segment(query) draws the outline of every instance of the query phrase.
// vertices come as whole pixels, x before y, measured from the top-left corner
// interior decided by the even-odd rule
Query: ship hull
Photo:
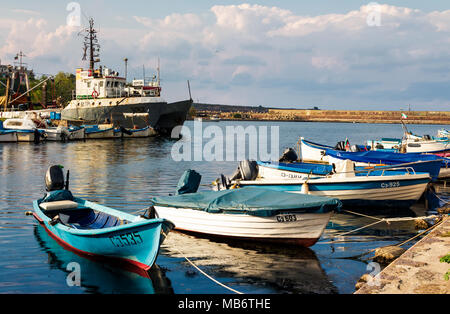
[[[133,102],[130,98],[115,106],[114,104],[124,99],[115,100],[105,99],[92,105],[88,106],[73,106],[78,102],[74,101],[61,112],[61,118],[75,125],[87,124],[112,123],[114,127],[137,128],[144,128],[148,126],[152,127],[158,133],[165,136],[170,136],[173,128],[178,125],[182,125],[192,104],[192,100],[188,100],[172,103],[152,101],[146,102],[147,101]],[[125,117],[123,113],[138,113],[136,114],[148,113],[145,118],[133,118]],[[104,100],[113,105],[102,105]]]

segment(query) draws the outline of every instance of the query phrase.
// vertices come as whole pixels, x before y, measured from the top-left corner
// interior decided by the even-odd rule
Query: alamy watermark
[[[279,127],[262,125],[258,126],[253,125],[245,126],[235,125],[222,128],[216,125],[211,125],[204,127],[202,122],[195,120],[193,130],[184,125],[175,127],[172,132],[172,138],[179,138],[181,133],[182,138],[172,146],[171,156],[174,161],[239,161],[247,159],[255,160],[274,161],[278,160],[279,156]]]
[[[381,5],[376,2],[372,2],[367,5],[368,9],[368,14],[366,20],[368,26],[371,27],[377,27],[381,26]]]
[[[70,272],[67,276],[66,278],[66,282],[69,287],[77,286],[77,287],[81,286],[81,265],[75,262],[72,262],[67,264],[66,270]]]
[[[71,2],[67,4],[66,9],[66,10],[70,12],[67,16],[66,19],[66,23],[68,26],[75,27],[80,27],[81,25],[81,5],[77,2]]]

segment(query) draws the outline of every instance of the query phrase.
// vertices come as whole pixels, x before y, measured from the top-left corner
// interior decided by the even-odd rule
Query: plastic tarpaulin
[[[415,162],[420,161],[431,161],[440,160],[444,159],[441,166],[443,166],[450,161],[450,159],[446,159],[435,155],[427,155],[416,153],[409,153],[405,154],[381,151],[353,152],[345,152],[326,149],[326,155],[339,159],[347,159],[351,160],[355,162],[374,163],[380,163],[393,165],[398,164]]]
[[[264,217],[270,217],[281,213],[290,212],[313,212],[322,213],[340,209],[341,203],[338,199],[294,193],[283,192],[253,187],[244,187],[246,188],[218,191],[210,191],[164,197],[156,197],[151,200],[154,206],[159,206],[181,208],[187,208],[205,211],[211,213],[225,213],[246,214]]]
[[[270,162],[258,162],[258,165],[264,166],[276,169],[282,170],[293,171],[307,174],[322,175],[326,175],[332,173],[333,169],[332,165],[317,164],[309,163],[296,162],[292,163]]]

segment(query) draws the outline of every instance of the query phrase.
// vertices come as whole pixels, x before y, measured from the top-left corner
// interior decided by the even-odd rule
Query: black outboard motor
[[[343,141],[339,141],[336,145],[334,149],[337,150],[341,151],[345,151],[346,150],[345,146],[345,142]]]
[[[279,162],[294,162],[298,160],[298,157],[294,149],[292,148],[287,148],[283,153],[279,159]]]
[[[229,189],[232,181],[238,180],[242,180],[251,181],[256,179],[258,175],[259,169],[256,161],[245,160],[240,162],[237,170],[233,173],[231,177],[228,177],[222,174],[216,181],[216,190],[220,191],[221,190]]]
[[[433,138],[429,135],[424,135],[423,138],[425,140],[430,140]]]
[[[239,164],[239,170],[241,175],[241,179],[248,181],[250,181],[255,180],[258,175],[258,166],[256,161],[252,161],[246,160],[245,161],[241,161]]]
[[[120,130],[123,136],[123,132],[124,133],[128,135],[132,135],[132,132],[131,131],[126,129],[126,128],[122,126],[121,125]]]
[[[57,166],[55,165],[48,168],[45,178],[46,190],[46,191],[51,192],[49,191],[62,190],[67,186],[68,187],[68,181],[66,186],[66,184],[64,180],[64,174],[61,166]]]
[[[34,129],[34,142],[35,144],[39,144],[41,139],[39,138],[41,138],[41,134],[38,129]]]

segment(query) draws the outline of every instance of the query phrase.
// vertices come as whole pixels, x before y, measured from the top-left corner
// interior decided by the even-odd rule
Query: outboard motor
[[[49,169],[48,169],[45,177],[46,191],[50,192],[52,191],[59,190],[63,190],[66,186],[66,184],[64,180],[64,174],[61,166],[54,165],[54,166],[49,167]],[[68,188],[68,183],[67,186]]]
[[[41,134],[38,129],[34,129],[34,142],[35,144],[39,144],[41,139]]]
[[[294,149],[292,148],[287,148],[283,153],[279,159],[279,162],[294,162],[298,160],[298,157]]]
[[[423,138],[425,140],[431,140],[432,139],[430,135],[424,135]]]
[[[220,178],[219,178],[215,181],[216,183],[214,190],[218,191],[227,190],[231,186],[231,182],[230,179],[225,176],[226,175],[221,174]]]
[[[177,186],[176,193],[178,195],[192,193],[198,192],[197,191],[200,185],[201,179],[201,175],[194,170],[186,170],[180,179]]]
[[[259,171],[258,166],[256,161],[245,160],[240,162],[237,170],[233,173],[231,177],[228,177],[222,174],[216,181],[216,187],[215,189],[219,191],[227,189],[231,186],[231,182],[237,180],[242,180],[251,181],[256,179]]]
[[[132,135],[132,132],[131,131],[126,129],[126,128],[122,126],[121,125],[120,130],[122,134],[124,133],[128,135]]]
[[[345,148],[345,142],[343,141],[339,141],[334,148],[336,150],[343,151],[347,150]]]
[[[352,152],[359,152],[361,151],[359,147],[356,145],[351,145],[350,150]]]
[[[245,161],[241,161],[239,165],[239,170],[241,175],[241,179],[244,180],[248,181],[255,180],[258,174],[258,166],[256,161],[252,161],[246,160]]]

